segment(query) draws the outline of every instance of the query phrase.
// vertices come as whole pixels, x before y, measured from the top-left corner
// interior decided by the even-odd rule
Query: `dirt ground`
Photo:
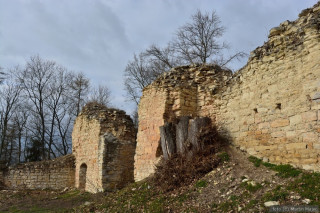
[[[0,190],[0,212],[73,212],[73,209],[82,206],[88,205],[94,202],[101,202],[100,198],[103,197],[101,194],[91,194],[72,189],[66,189],[63,191],[39,190],[23,190],[19,191],[9,190]]]
[[[279,170],[273,169],[275,165],[267,164],[256,158],[251,158],[245,153],[236,148],[227,148],[226,152],[229,158],[215,169],[200,179],[196,180],[191,184],[166,193],[159,193],[149,180],[131,184],[121,190],[111,193],[106,193],[92,194],[73,189],[66,189],[61,191],[39,190],[23,190],[19,191],[7,190],[0,190],[0,212],[94,212],[98,213],[107,212],[226,212],[268,212],[269,209],[264,204],[269,201],[274,201],[281,205],[320,205],[320,192],[319,173],[311,173],[295,169],[290,167]]]

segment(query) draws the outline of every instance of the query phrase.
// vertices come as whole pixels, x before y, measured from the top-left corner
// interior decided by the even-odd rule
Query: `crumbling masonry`
[[[12,167],[7,168],[0,164],[0,187],[4,183],[5,187],[23,189],[42,189],[46,188],[55,189],[64,189],[66,186],[71,188],[76,187],[94,193],[104,191],[110,191],[124,187],[127,184],[134,181],[134,157],[136,142],[136,131],[131,119],[124,111],[108,108],[102,105],[95,103],[90,103],[85,106],[75,121],[72,137],[73,145],[73,154],[65,156],[49,161],[34,162],[16,165]]]
[[[85,106],[75,122],[72,135],[73,149],[73,153],[75,157],[75,187],[82,188],[90,192],[109,191],[121,188],[127,184],[134,181],[133,170],[136,141],[136,132],[131,118],[122,111],[108,108],[102,105],[92,103]]]
[[[313,8],[302,11],[295,22],[284,21],[279,27],[271,29],[268,42],[252,52],[247,65],[234,74],[217,66],[211,65],[194,65],[178,67],[163,75],[144,89],[139,106],[139,126],[136,145],[134,123],[123,111],[111,109],[93,103],[86,106],[76,120],[72,136],[73,154],[48,161],[21,164],[7,168],[0,165],[0,187],[3,182],[7,187],[36,189],[41,188],[61,189],[75,186],[90,192],[96,192],[117,189],[134,180],[138,181],[147,177],[154,172],[154,166],[159,161],[160,127],[180,116],[199,117],[208,117],[233,144],[248,153],[274,163],[287,163],[309,170],[320,171],[320,1]]]
[[[320,31],[320,3],[317,3],[313,8],[302,11],[298,20],[293,22],[285,21],[277,27],[270,30],[269,40],[262,46],[253,51],[246,66],[234,74],[227,70],[223,70],[217,66],[208,65],[204,66],[196,65],[177,67],[159,77],[155,82],[145,88],[139,106],[139,124],[135,162],[135,181],[143,179],[154,172],[154,166],[160,158],[157,154],[160,138],[159,127],[170,121],[175,117],[184,116],[196,117],[203,116],[209,117],[230,140],[236,146],[252,155],[262,158],[273,163],[288,163],[301,168],[320,171]]]

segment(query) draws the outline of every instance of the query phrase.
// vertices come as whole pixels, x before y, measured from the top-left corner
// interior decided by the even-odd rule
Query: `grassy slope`
[[[281,205],[285,204],[290,205],[305,205],[306,199],[310,199],[309,205],[320,205],[320,174],[303,171],[299,170],[287,165],[283,165],[277,166],[269,163],[265,163],[256,158],[247,156],[239,151],[234,149],[228,150],[229,158],[224,155],[225,162],[216,169],[199,180],[195,180],[191,185],[180,188],[170,192],[160,193],[154,185],[148,180],[132,184],[123,189],[113,193],[92,195],[74,190],[63,192],[36,191],[20,192],[0,191],[0,212],[118,212],[239,212],[267,212],[268,210],[263,203],[267,201],[279,201]]]

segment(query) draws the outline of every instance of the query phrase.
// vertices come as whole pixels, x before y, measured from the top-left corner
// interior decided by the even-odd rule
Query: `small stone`
[[[255,181],[251,181],[247,183],[251,185],[253,186],[256,186],[256,182]]]
[[[242,182],[246,182],[250,181],[246,178],[242,180]]]
[[[238,212],[242,210],[242,207],[239,206],[238,208]]]
[[[305,199],[301,201],[304,202],[302,203],[308,204],[312,201],[309,199]]]
[[[279,205],[281,204],[277,201],[268,201],[264,203],[265,208],[266,207],[269,207],[277,205]]]
[[[86,201],[84,204],[84,206],[88,206],[92,204],[93,202]]]
[[[290,197],[290,198],[295,200],[299,200],[301,197],[297,195],[298,196],[293,195],[291,196]]]

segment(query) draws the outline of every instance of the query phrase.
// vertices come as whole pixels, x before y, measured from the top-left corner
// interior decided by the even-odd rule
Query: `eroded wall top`
[[[139,124],[135,168],[135,179],[139,180],[152,174],[154,166],[157,162],[156,154],[159,140],[159,127],[175,116],[208,116],[234,144],[254,155],[274,163],[287,163],[307,169],[320,170],[319,164],[320,160],[320,1],[312,8],[302,11],[296,21],[285,21],[278,26],[270,30],[269,40],[252,52],[246,66],[234,74],[229,73],[218,68],[201,68],[201,66],[183,66],[164,74],[144,90],[139,107]]]

